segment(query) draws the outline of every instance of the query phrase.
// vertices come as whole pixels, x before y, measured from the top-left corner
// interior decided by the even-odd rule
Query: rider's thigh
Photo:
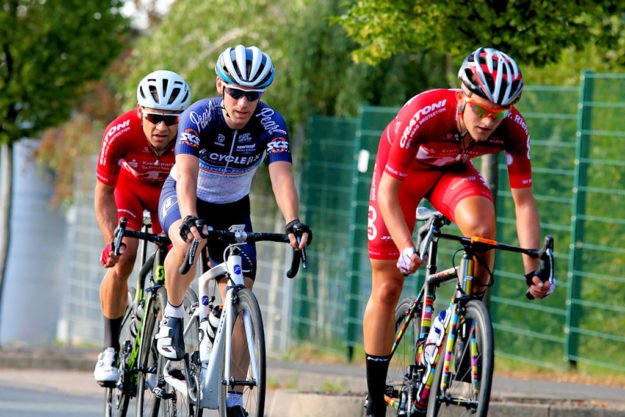
[[[495,210],[493,202],[488,198],[481,196],[471,196],[460,201],[455,208],[455,217],[456,223],[461,231],[466,236],[476,236],[491,239],[496,238],[496,225]]]

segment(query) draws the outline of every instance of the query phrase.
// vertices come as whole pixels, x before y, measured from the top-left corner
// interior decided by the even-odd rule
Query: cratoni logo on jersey
[[[106,134],[106,137],[109,138],[115,134],[125,128],[129,127],[130,121],[131,120],[127,120],[124,122],[111,127]]]
[[[409,124],[404,131],[402,136],[400,140],[400,146],[405,149],[409,147],[417,127],[417,125],[422,116],[426,116],[431,112],[445,106],[446,100],[445,99],[438,102],[424,107],[420,109],[415,113],[411,119]]]
[[[199,146],[200,140],[198,136],[198,133],[192,129],[188,129],[180,135],[180,140],[189,146],[196,148]]]
[[[256,117],[262,117],[260,121],[261,124],[267,132],[271,134],[278,133],[286,135],[287,132],[278,125],[278,124],[272,117],[275,113],[275,111],[268,107],[264,107],[259,113]]]
[[[275,138],[270,142],[267,145],[269,152],[274,153],[278,153],[287,151],[289,148],[288,143],[284,138],[280,137],[279,138]]]

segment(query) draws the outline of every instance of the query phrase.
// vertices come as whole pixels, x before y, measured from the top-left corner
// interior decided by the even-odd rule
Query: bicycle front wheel
[[[406,298],[400,302],[396,308],[395,317],[395,338],[394,345],[395,349],[389,363],[389,367],[386,380],[385,399],[387,406],[386,416],[389,417],[398,415],[400,404],[406,404],[409,396],[412,398],[413,385],[411,382],[412,371],[416,362],[416,342],[418,338],[420,330],[420,317],[418,313],[419,309],[413,308],[415,302],[415,298]]]
[[[256,298],[250,289],[244,288],[237,291],[233,301],[233,307],[232,311],[234,324],[232,331],[232,347],[231,352],[224,352],[221,373],[221,382],[225,381],[225,361],[230,357],[230,375],[226,385],[222,383],[220,388],[219,409],[219,417],[226,417],[226,395],[242,395],[243,405],[249,417],[260,417],[264,415],[266,364],[264,331],[260,309]]]
[[[446,387],[442,387],[444,360],[443,354],[441,354],[434,378],[428,404],[427,417],[452,417],[464,416],[485,417],[488,412],[491,388],[494,357],[494,347],[492,326],[489,314],[484,304],[480,301],[474,300],[468,302],[458,319],[458,324],[448,332],[442,346],[444,350],[448,338],[453,335],[454,341]]]
[[[132,391],[134,387],[131,381],[132,377],[127,365],[135,338],[131,331],[131,326],[134,321],[135,311],[134,306],[135,288],[128,288],[128,298],[126,311],[123,317],[119,340],[120,342],[120,350],[118,359],[119,365],[120,383],[113,387],[107,387],[105,391],[105,417],[125,417],[128,410],[131,397],[136,393]]]
[[[161,400],[159,417],[200,417],[203,411],[199,408],[201,364],[199,360],[199,324],[197,316],[193,317],[193,312],[198,303],[197,295],[190,287],[186,293],[183,301],[184,313],[184,333],[185,351],[189,357],[189,367],[187,368],[184,361],[170,362],[169,374],[174,378],[179,379],[186,388],[181,391],[172,386],[164,386],[163,388],[170,398],[166,400]],[[160,355],[158,368],[161,376],[165,363],[170,361]]]

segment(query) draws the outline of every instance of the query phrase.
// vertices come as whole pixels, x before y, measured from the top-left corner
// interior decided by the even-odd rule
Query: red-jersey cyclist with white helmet
[[[104,322],[104,348],[95,366],[94,377],[101,386],[112,386],[118,379],[117,357],[119,350],[119,334],[127,300],[127,280],[134,266],[138,244],[137,239],[124,239],[123,244],[126,248],[120,256],[115,256],[112,247],[115,228],[120,217],[127,217],[127,229],[140,230],[143,223],[143,211],[148,209],[152,218],[152,228],[155,233],[161,233],[161,228],[158,219],[158,202],[162,186],[174,163],[174,147],[180,113],[185,109],[190,100],[190,90],[185,80],[177,73],[165,70],[159,70],[146,75],[137,86],[137,109],[126,112],[111,122],[105,130],[97,166],[97,180],[94,193],[96,217],[105,242],[100,261],[107,270],[100,287],[100,299]]]
[[[426,197],[433,206],[456,224],[464,235],[494,239],[496,227],[495,210],[491,192],[470,159],[486,154],[505,152],[512,195],[515,207],[518,239],[521,247],[537,248],[540,244],[540,226],[536,203],[533,195],[529,149],[530,137],[523,117],[513,106],[519,100],[523,87],[522,75],[515,61],[508,55],[494,48],[478,48],[466,57],[459,71],[461,89],[437,89],[424,92],[410,99],[388,125],[381,136],[371,186],[368,226],[369,256],[372,267],[372,291],[365,310],[363,328],[368,390],[367,416],[385,416],[384,388],[395,331],[394,322],[395,308],[400,297],[406,275],[413,273],[426,262],[418,256],[412,234],[415,224],[416,206]],[[528,290],[534,297],[544,298],[555,289],[555,279],[544,283],[533,274],[538,268],[538,260],[523,256],[524,271],[531,276],[534,283]],[[473,284],[476,292],[485,291],[489,276],[483,265],[492,270],[494,259],[493,250],[482,254]]]

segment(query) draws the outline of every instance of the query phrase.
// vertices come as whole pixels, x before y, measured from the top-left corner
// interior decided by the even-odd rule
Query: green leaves
[[[570,47],[580,49],[585,45],[597,42],[603,45],[611,44],[617,38],[622,38],[622,15],[625,10],[625,3],[617,0],[599,2],[558,0],[549,2],[526,0],[493,1],[479,0],[468,2],[461,0],[437,0],[426,2],[400,0],[362,0],[353,3],[338,20],[348,33],[361,47],[354,53],[354,59],[376,64],[397,53],[430,50],[443,54],[466,54],[479,46],[493,46],[508,52],[520,62],[542,66],[557,60],[563,48]]]
[[[34,135],[46,128],[61,124],[69,117],[80,87],[90,80],[98,79],[121,50],[127,31],[127,22],[118,12],[122,0],[66,0],[62,1],[8,0],[0,9],[0,87],[3,93],[0,102],[0,143],[19,140],[23,137]]]

